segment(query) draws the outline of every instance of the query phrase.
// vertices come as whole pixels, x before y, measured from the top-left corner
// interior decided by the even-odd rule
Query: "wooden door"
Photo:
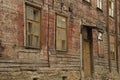
[[[90,52],[91,54],[90,47],[90,42],[88,41],[84,41],[83,43],[83,47],[84,51],[83,49],[84,53],[84,72],[85,78],[92,76],[91,75],[91,62],[90,55],[91,57]]]

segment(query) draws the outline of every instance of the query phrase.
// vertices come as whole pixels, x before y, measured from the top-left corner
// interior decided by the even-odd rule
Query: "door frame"
[[[92,35],[92,27],[90,26],[82,26],[81,32],[82,34],[82,52],[83,50],[82,55],[82,60],[83,70],[84,72],[84,41],[88,41],[90,45],[90,77],[93,77],[94,68],[93,63],[94,65],[93,60],[93,42],[92,38],[93,40]],[[88,33],[90,36],[88,40],[85,40],[83,34],[83,29],[87,29],[88,31]],[[85,77],[85,72],[84,75]],[[90,32],[89,33],[89,31],[90,31]]]

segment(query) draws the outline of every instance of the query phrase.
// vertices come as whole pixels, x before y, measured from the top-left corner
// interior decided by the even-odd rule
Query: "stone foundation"
[[[36,80],[34,79],[41,80],[64,80],[63,78],[67,78],[65,80],[76,80],[80,80],[80,72],[78,71],[57,71],[45,72],[39,71],[35,72],[27,71],[21,71],[19,72],[0,72],[0,80]]]

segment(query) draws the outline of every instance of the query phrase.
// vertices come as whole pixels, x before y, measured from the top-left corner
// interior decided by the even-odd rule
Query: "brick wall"
[[[84,77],[83,54],[84,56],[83,50],[82,39],[82,31],[83,25],[89,26],[94,29],[92,29],[92,62],[92,74],[91,78],[95,79],[96,80],[100,80],[109,78],[111,80],[119,80],[119,75],[117,71],[116,61],[112,60],[111,59],[112,70],[113,71],[109,72],[109,62],[108,43],[107,28],[109,24],[110,33],[116,35],[114,34],[115,30],[115,19],[110,17],[109,18],[109,23],[107,26],[107,1],[103,0],[103,7],[102,11],[96,8],[96,0],[91,0],[91,3],[86,2],[82,0],[63,0],[63,4],[62,5],[60,0],[11,0],[13,1],[7,0],[0,0],[0,38],[2,42],[1,45],[3,49],[0,54],[2,54],[2,57],[0,57],[0,74],[1,80],[24,80],[28,79],[29,80],[33,80],[33,78],[38,78],[38,80],[62,80],[62,77],[66,76],[68,80],[81,80],[79,79],[85,80]],[[39,7],[41,11],[41,33],[40,37],[41,39],[40,41],[41,45],[40,49],[31,49],[26,48],[25,44],[26,37],[25,39],[26,34],[25,31],[26,27],[25,18],[25,3],[26,3]],[[56,18],[56,14],[59,14],[64,16],[67,17],[67,43],[68,49],[66,52],[58,51],[55,48],[55,29],[56,21],[55,23]],[[103,52],[102,55],[103,56],[99,55],[98,34],[99,31],[103,33],[103,37],[102,44],[100,50]]]

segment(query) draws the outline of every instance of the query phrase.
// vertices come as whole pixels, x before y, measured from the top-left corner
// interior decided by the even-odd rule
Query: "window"
[[[113,17],[114,15],[114,0],[109,0],[109,15]]]
[[[58,15],[56,17],[56,50],[65,51],[66,51],[67,47],[67,39],[66,36],[67,38],[66,27],[66,17],[65,17]]]
[[[97,0],[97,8],[102,9],[102,0]]]
[[[26,43],[27,47],[34,48],[39,48],[40,46],[40,10],[38,9],[27,5],[26,8]]]

